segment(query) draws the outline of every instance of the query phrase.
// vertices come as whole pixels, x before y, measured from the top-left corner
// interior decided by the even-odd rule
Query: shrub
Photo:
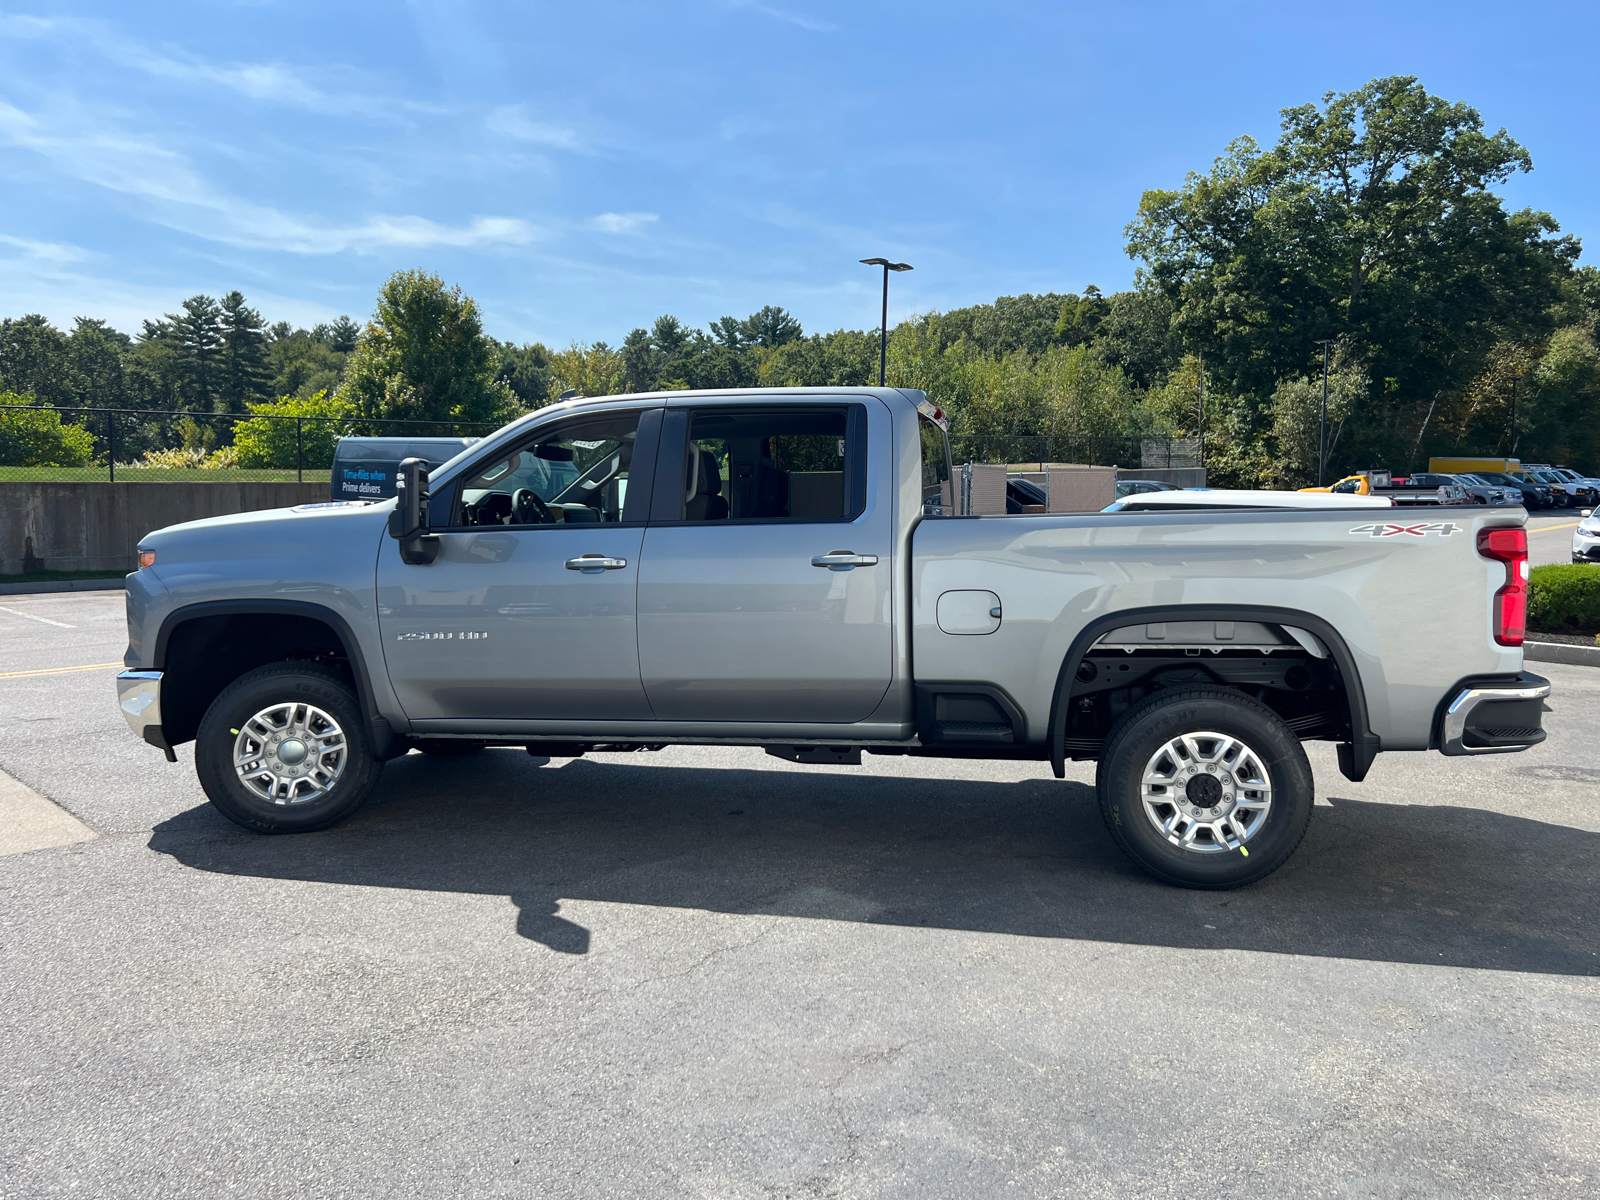
[[[1531,571],[1528,623],[1530,629],[1558,632],[1600,632],[1600,565],[1580,564],[1538,566]]]
[[[284,398],[280,402],[248,405],[254,418],[237,423],[233,447],[237,452],[237,465],[246,468],[295,468],[298,464],[308,468],[326,469],[331,467],[337,438],[349,432],[349,422],[356,414],[356,406],[322,391],[306,399]],[[294,418],[336,418],[295,422]]]
[[[17,408],[36,403],[33,397],[11,393],[0,393],[0,465],[36,467],[79,467],[89,465],[94,450],[93,437],[82,425],[62,424],[60,414],[54,410]]]
[[[195,469],[203,466],[206,452],[201,448],[171,448],[146,451],[138,462],[125,465],[143,468],[168,469]]]

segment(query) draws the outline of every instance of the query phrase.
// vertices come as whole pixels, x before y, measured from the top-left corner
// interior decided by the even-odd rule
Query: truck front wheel
[[[252,831],[264,833],[305,832],[327,828],[349,817],[369,798],[383,765],[371,752],[357,696],[335,670],[310,662],[283,662],[252,670],[227,687],[209,707],[196,736],[195,761],[200,782],[212,804],[227,818]]]
[[[1228,889],[1256,882],[1278,868],[1296,850],[1308,827],[1315,798],[1311,768],[1299,741],[1275,713],[1253,699],[1221,687],[1190,687],[1157,693],[1127,713],[1108,735],[1097,769],[1097,791],[1103,815],[1114,840],[1135,863],[1164,882],[1200,889]]]

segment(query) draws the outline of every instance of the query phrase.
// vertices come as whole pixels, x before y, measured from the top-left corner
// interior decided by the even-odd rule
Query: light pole
[[[1516,410],[1517,388],[1523,373],[1519,371],[1512,379],[1512,383],[1510,407],[1510,454],[1514,456],[1517,451]]]
[[[1329,361],[1331,346],[1336,339],[1321,339],[1316,342],[1324,347],[1324,362],[1319,443],[1319,457],[1317,487],[1324,486],[1325,463],[1327,450],[1326,439],[1327,406],[1329,371]]]
[[[883,257],[858,260],[865,265],[881,266],[883,270],[882,311],[880,339],[880,387],[885,386],[886,376],[888,275],[890,271],[902,272],[914,269],[910,264],[891,262]]]

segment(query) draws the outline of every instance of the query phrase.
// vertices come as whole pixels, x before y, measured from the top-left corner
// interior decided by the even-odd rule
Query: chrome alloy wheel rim
[[[1141,799],[1146,816],[1168,842],[1186,851],[1208,854],[1239,850],[1263,828],[1272,805],[1272,782],[1260,756],[1245,743],[1230,735],[1208,731],[1179,735],[1158,748],[1148,761],[1141,778]]]
[[[323,710],[302,702],[288,702],[267,707],[246,721],[237,734],[234,750],[234,765],[241,783],[260,800],[278,805],[300,804],[323,797],[338,782],[348,761],[348,746],[344,733],[336,721]]]

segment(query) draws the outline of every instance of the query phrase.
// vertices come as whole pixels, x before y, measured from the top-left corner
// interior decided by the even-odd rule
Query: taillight
[[[1477,547],[1481,556],[1504,563],[1506,567],[1506,581],[1493,597],[1493,620],[1495,641],[1504,646],[1521,646],[1525,639],[1529,569],[1526,530],[1520,527],[1483,529],[1478,532]]]

